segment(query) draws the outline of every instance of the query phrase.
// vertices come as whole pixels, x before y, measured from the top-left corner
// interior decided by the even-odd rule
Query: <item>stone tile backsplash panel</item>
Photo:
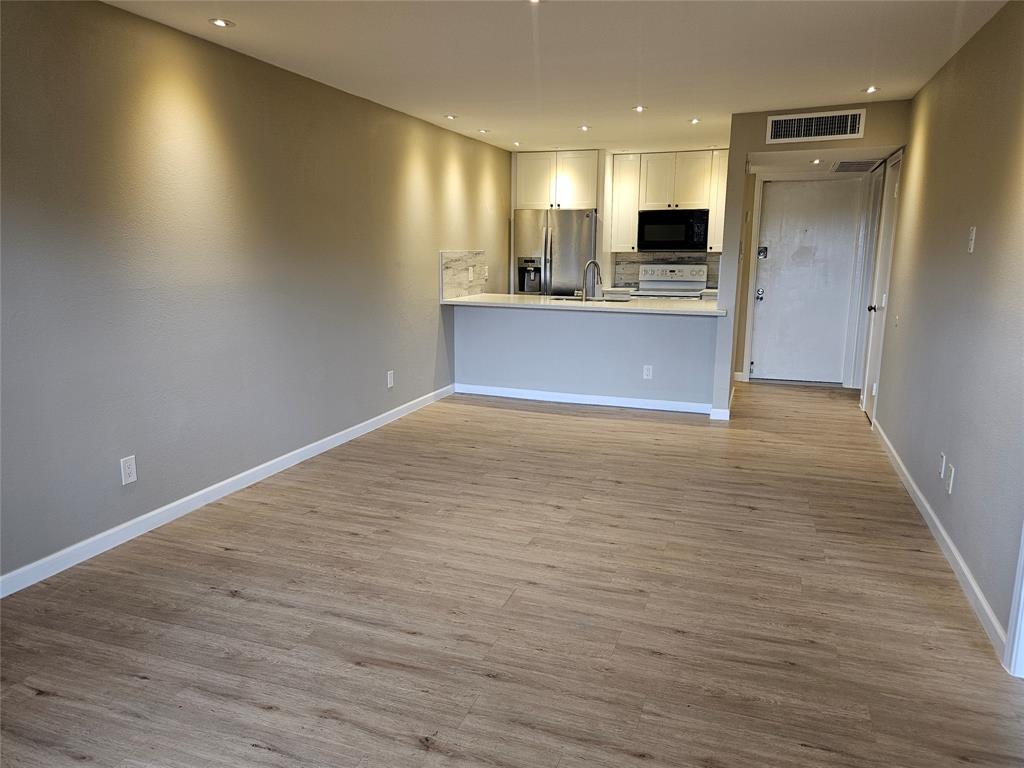
[[[641,264],[708,264],[708,288],[718,288],[720,253],[668,252],[624,252],[612,254],[614,261],[614,287],[622,287],[637,288],[639,283],[639,268]]]
[[[482,250],[466,250],[462,251],[440,251],[441,279],[441,296],[443,300],[485,293],[488,274],[486,252]]]

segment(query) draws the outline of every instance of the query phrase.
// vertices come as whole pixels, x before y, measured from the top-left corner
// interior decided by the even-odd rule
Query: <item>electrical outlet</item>
[[[136,482],[137,478],[136,463],[135,455],[131,455],[120,460],[121,477],[123,486],[132,483]]]
[[[946,469],[947,465],[947,458],[945,454],[940,452],[940,463],[939,478],[945,478]]]
[[[483,278],[481,279],[487,280],[489,275],[489,266],[484,264],[483,269]]]
[[[642,371],[642,378],[645,380],[653,380],[653,365],[644,365]]]
[[[394,370],[388,370],[386,376],[386,385],[388,389],[394,388]]]
[[[947,495],[952,495],[954,482],[955,472],[955,467],[951,464],[947,464],[948,473],[948,477],[946,485],[946,489]]]
[[[897,314],[895,314],[895,322],[894,320],[895,327],[898,327],[900,322],[900,316],[897,312]]]
[[[973,254],[975,246],[976,230],[976,226],[971,226],[969,229],[968,250],[968,254]]]

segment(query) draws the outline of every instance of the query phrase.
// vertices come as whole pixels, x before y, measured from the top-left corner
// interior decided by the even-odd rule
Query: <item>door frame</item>
[[[759,241],[763,202],[763,187],[766,182],[777,181],[832,181],[843,180],[843,176],[832,177],[818,172],[766,172],[755,174],[754,195],[750,244],[747,268],[747,290],[743,353],[743,369],[735,373],[736,380],[750,381],[749,369],[752,347],[757,268],[757,250]],[[868,192],[870,173],[857,174],[865,184],[860,200],[858,214],[859,218],[855,245],[857,262],[854,269],[854,284],[851,288],[851,303],[860,301],[860,296],[869,268],[873,270],[874,262],[865,252],[865,223],[870,212],[868,208]],[[863,325],[853,343],[860,354],[866,353],[865,336],[867,323]],[[847,387],[846,374],[845,369],[843,387]]]
[[[895,165],[900,164],[901,179],[904,150],[901,148],[885,159],[885,178],[883,182],[883,198],[880,215],[876,247],[873,262],[874,283],[878,283],[880,278],[884,280],[882,309],[887,310],[891,288],[892,263],[895,250],[895,231],[898,216],[900,181],[896,181],[891,196],[885,194]],[[878,398],[877,391],[872,397],[872,405],[870,414],[865,407],[868,389],[871,385],[871,361],[874,350],[872,343],[875,322],[881,322],[878,338],[879,355],[878,360],[878,370],[874,372],[874,379],[880,383],[881,355],[884,350],[885,328],[885,311],[880,320],[879,311],[872,313],[868,324],[865,348],[864,378],[860,401],[860,407],[874,425],[877,410]],[[884,278],[878,270],[883,242],[883,234],[888,235],[888,268]],[[892,215],[889,225],[890,232],[883,232],[882,228],[890,211]],[[873,285],[870,296],[873,300],[878,293],[877,285]]]

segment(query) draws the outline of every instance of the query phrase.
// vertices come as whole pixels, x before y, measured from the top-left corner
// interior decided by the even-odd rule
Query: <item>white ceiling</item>
[[[510,150],[517,139],[522,148],[689,149],[728,145],[731,113],[911,97],[1003,3],[994,2],[568,2],[515,0],[511,2],[263,2],[215,0],[121,0],[112,4],[398,110]],[[227,17],[238,26],[220,30],[207,22],[210,17]],[[883,89],[871,98],[860,91],[871,83]],[[631,111],[639,103],[650,109],[641,115]],[[460,116],[455,122],[443,119],[446,112]],[[593,127],[587,134],[577,129],[582,123]]]

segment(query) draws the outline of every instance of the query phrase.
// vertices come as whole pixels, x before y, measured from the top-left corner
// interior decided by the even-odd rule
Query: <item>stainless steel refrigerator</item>
[[[596,257],[596,209],[573,210],[553,209],[516,209],[513,215],[512,276],[515,293],[537,293],[549,295],[571,295],[581,289],[585,262]],[[592,295],[596,269],[591,271],[588,293]]]

